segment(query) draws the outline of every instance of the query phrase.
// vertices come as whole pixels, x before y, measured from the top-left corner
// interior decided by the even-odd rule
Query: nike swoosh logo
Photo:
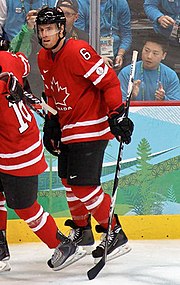
[[[73,175],[75,176],[70,175],[70,179],[73,179],[77,177],[77,175]]]
[[[49,71],[47,70],[43,70],[43,73],[47,73]]]

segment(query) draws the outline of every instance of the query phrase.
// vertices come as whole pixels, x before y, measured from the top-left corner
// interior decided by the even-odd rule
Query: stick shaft
[[[119,179],[121,166],[120,163],[122,159],[122,152],[124,144],[123,144],[121,140],[119,147],[117,161],[113,187],[109,215],[108,221],[108,225],[105,243],[104,253],[102,257],[98,263],[92,268],[87,272],[88,278],[91,280],[95,278],[103,268],[105,266],[107,258],[107,254],[108,240],[111,230],[112,219],[113,217],[115,206],[116,199],[118,186]],[[128,86],[126,104],[126,116],[128,116],[130,103],[131,96],[133,88],[135,69],[137,58],[138,53],[137,51],[133,51],[132,57],[130,74]]]

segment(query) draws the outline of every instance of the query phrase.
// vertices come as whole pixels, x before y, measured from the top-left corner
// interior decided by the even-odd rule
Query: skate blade
[[[117,248],[111,253],[107,255],[107,261],[109,261],[119,257],[131,251],[132,249],[127,243]],[[99,258],[95,258],[94,260],[94,264],[96,264],[100,261],[101,257]]]
[[[0,273],[3,272],[10,271],[11,269],[11,268],[8,262],[4,261],[0,261]]]
[[[76,262],[80,259],[84,257],[87,254],[86,251],[79,248],[78,247],[73,255],[72,255],[68,258],[67,259],[64,263],[57,267],[51,269],[54,271],[58,271]]]
[[[93,254],[92,253],[92,251],[95,250],[96,247],[94,243],[93,245],[81,246],[79,246],[83,249],[81,250],[85,250],[87,255]]]

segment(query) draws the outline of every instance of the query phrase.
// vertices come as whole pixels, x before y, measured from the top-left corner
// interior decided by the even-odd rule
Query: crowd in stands
[[[166,45],[166,50],[159,62],[160,63],[153,72],[159,74],[158,69],[161,65],[161,73],[164,69],[167,71],[166,80],[161,80],[161,76],[153,76],[154,84],[155,92],[145,84],[146,80],[142,80],[142,72],[138,71],[136,75],[136,84],[135,88],[139,95],[135,96],[133,100],[157,100],[156,92],[160,89],[165,93],[161,100],[180,100],[179,88],[179,84],[171,84],[170,79],[178,83],[180,72],[180,58],[179,54],[180,42],[180,0],[169,1],[167,0],[138,0],[135,5],[133,0],[100,0],[100,53],[107,65],[115,70],[120,80],[124,92],[127,84],[123,74],[125,72],[129,75],[129,68],[123,69],[130,64],[132,51],[134,49],[138,49],[139,53],[139,60],[143,62],[142,58],[144,47],[144,42],[149,40],[157,35]],[[42,82],[37,65],[37,54],[40,48],[37,39],[35,26],[37,11],[42,7],[47,5],[51,7],[58,6],[63,10],[66,18],[66,39],[71,38],[80,39],[89,42],[89,32],[90,0],[57,0],[37,1],[1,0],[0,11],[0,36],[10,42],[10,50],[14,52],[22,52],[28,57],[31,67],[31,72],[28,78],[32,90],[37,96],[41,96]],[[138,38],[138,34],[133,32],[143,28],[144,33],[143,38]],[[154,49],[149,53],[150,61],[153,61]],[[144,67],[145,75],[148,71]],[[160,81],[159,86],[156,81]],[[169,89],[173,85],[173,89]],[[146,96],[142,95],[142,91]]]

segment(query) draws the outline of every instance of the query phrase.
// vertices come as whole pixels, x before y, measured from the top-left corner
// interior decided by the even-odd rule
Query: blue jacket
[[[48,5],[52,8],[55,4],[56,0],[34,0],[31,6],[30,3],[31,1],[10,0],[7,0],[7,16],[6,21],[4,26],[4,30],[8,39],[11,41],[20,31],[22,27],[23,23],[24,25],[26,21],[25,19],[26,15],[30,10],[35,9],[35,10],[40,8],[44,5]]]
[[[127,50],[130,48],[132,40],[131,29],[131,21],[130,10],[128,4],[126,0],[106,0],[108,1],[102,0],[100,6],[100,17],[101,15],[100,23],[100,36],[106,36],[110,35],[111,27],[111,20],[112,18],[112,23],[113,29],[112,33],[114,40],[114,55],[116,56],[118,52],[119,48]],[[89,32],[89,10],[90,12],[89,0],[78,0],[79,8],[79,15],[78,19],[75,24],[79,29]],[[111,9],[113,9],[113,17],[111,18]]]
[[[179,79],[177,75],[174,70],[173,70],[167,66],[161,63],[160,62],[159,73],[158,75],[158,70],[151,70],[143,69],[142,66],[142,61],[138,61],[136,65],[134,80],[140,79],[141,83],[138,96],[136,97],[136,101],[154,101],[155,99],[155,92],[158,87],[158,85],[161,81],[164,91],[165,89],[165,100],[180,100],[180,84]],[[130,65],[128,65],[121,70],[118,76],[119,79],[121,84],[121,88],[123,96],[123,101],[126,100],[128,86],[130,71]]]
[[[147,16],[153,23],[154,28],[155,32],[159,33],[169,38],[170,35],[172,30],[172,26],[170,26],[166,29],[160,26],[161,25],[157,22],[158,18],[164,15],[168,15],[169,16],[175,20],[179,19],[180,21],[180,0],[145,0],[144,3],[144,9]]]

